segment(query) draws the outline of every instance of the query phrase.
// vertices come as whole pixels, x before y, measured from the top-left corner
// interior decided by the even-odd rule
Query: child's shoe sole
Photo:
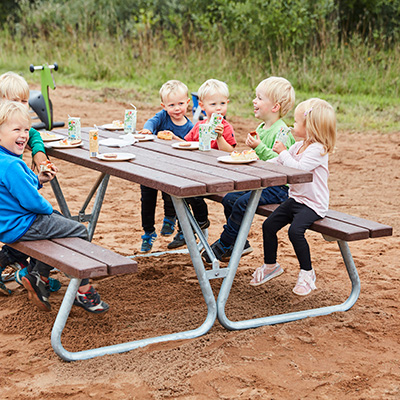
[[[30,281],[24,276],[21,280],[22,280],[22,284],[28,292],[28,299],[36,305],[40,310],[45,311],[51,311],[51,306],[49,303],[41,301],[38,296]]]

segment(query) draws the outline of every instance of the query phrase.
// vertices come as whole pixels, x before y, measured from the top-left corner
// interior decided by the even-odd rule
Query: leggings
[[[263,231],[264,261],[265,264],[276,264],[278,242],[277,237],[277,232],[286,225],[290,223],[290,227],[288,231],[289,237],[299,262],[301,270],[312,270],[309,246],[305,237],[305,231],[317,220],[322,218],[316,212],[306,205],[296,202],[293,198],[289,198],[276,209],[264,222],[262,227]]]

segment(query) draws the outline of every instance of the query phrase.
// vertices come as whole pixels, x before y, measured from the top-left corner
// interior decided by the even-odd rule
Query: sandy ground
[[[362,288],[359,300],[350,311],[295,322],[243,331],[227,331],[217,321],[208,334],[197,339],[157,344],[133,351],[80,362],[65,363],[51,349],[50,334],[68,279],[59,273],[55,274],[64,284],[62,289],[51,297],[53,308],[50,313],[40,312],[29,303],[25,291],[13,282],[9,284],[14,291],[11,297],[0,296],[0,399],[197,399],[400,399],[399,295],[400,267],[399,263],[400,132],[384,135],[378,132],[367,134],[356,132],[339,132],[336,152],[330,159],[331,208],[394,226],[394,236],[349,243],[361,280]],[[134,275],[114,277],[96,281],[95,285],[112,309],[105,315],[93,316],[74,306],[63,335],[63,346],[73,351],[192,329],[202,324],[206,315],[206,308],[188,254],[139,259],[139,272]],[[343,302],[350,292],[350,285],[336,244],[327,242],[314,232],[308,234],[314,266],[317,272],[317,291],[303,299],[291,293],[298,271],[296,259],[285,230],[280,233],[279,260],[287,272],[268,284],[255,288],[248,285],[253,269],[262,263],[261,217],[256,216],[249,237],[255,252],[242,258],[227,306],[227,315],[232,320],[247,319]],[[140,194],[138,186],[112,177],[93,242],[125,255],[137,255],[141,236],[140,209]],[[52,95],[56,120],[67,120],[67,115],[80,116],[84,127],[121,119],[127,105],[111,100],[105,91],[98,93],[60,86]],[[77,213],[97,173],[57,160],[59,178],[72,211]],[[224,222],[222,205],[210,202],[210,242],[217,238]],[[258,125],[255,119],[242,119],[228,115],[236,131],[239,147],[243,149],[244,135]],[[138,108],[138,128],[158,110],[150,105],[135,102]],[[153,251],[164,251],[171,238],[158,238]],[[162,205],[161,200],[157,212],[157,231],[161,229]],[[50,186],[42,192],[55,205]],[[211,283],[217,294],[221,280]]]

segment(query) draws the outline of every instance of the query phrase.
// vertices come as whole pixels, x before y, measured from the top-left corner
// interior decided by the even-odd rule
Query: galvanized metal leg
[[[104,355],[126,352],[131,350],[149,345],[149,344],[175,340],[190,339],[203,335],[209,331],[213,325],[216,319],[216,302],[210,285],[206,275],[205,270],[196,241],[189,217],[190,211],[186,209],[183,199],[172,197],[193,263],[208,310],[207,317],[201,326],[195,329],[171,334],[123,343],[115,345],[97,348],[76,352],[71,352],[64,349],[61,343],[61,336],[77,291],[81,280],[74,277],[69,284],[52,330],[51,341],[54,350],[63,360],[68,361],[84,360]]]
[[[306,318],[327,315],[334,312],[342,311],[346,311],[352,307],[358,299],[360,292],[360,280],[347,242],[334,239],[338,243],[352,286],[351,292],[347,300],[340,304],[336,305],[283,314],[259,318],[240,321],[231,321],[226,317],[224,308],[229,294],[230,286],[229,290],[221,287],[220,295],[217,300],[218,318],[222,325],[226,328],[232,330],[236,330],[260,327],[261,326],[288,322]],[[228,277],[230,277],[230,271],[223,284],[231,285],[230,279],[228,282]]]
[[[92,240],[99,216],[110,177],[110,175],[103,173],[101,173],[94,184],[77,216],[72,216],[69,209],[61,188],[59,183],[56,177],[51,181],[51,185],[62,214],[68,218],[76,220],[80,222],[89,222],[88,226],[89,240]],[[95,194],[96,194],[95,200],[91,214],[86,214],[86,209]]]

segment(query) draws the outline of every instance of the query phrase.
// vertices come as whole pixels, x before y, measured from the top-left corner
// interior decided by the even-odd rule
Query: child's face
[[[28,122],[23,118],[17,115],[14,115],[9,118],[7,122],[3,123],[0,127],[0,145],[9,151],[17,155],[22,155],[29,139],[29,131],[30,127]]]
[[[171,118],[173,122],[180,122],[185,116],[190,100],[184,92],[178,90],[178,92],[170,94],[164,98],[161,104],[163,108],[168,114]]]
[[[256,96],[253,101],[254,111],[255,117],[263,121],[267,121],[276,116],[276,112],[279,111],[279,106],[277,109],[277,104],[272,102],[270,98],[267,97],[264,93],[257,89],[256,90]]]
[[[210,119],[213,113],[217,113],[223,116],[225,116],[227,112],[228,102],[229,104],[229,99],[223,95],[219,94],[212,94],[214,95],[209,95],[201,101],[199,101],[200,107],[204,110],[206,114],[208,119]]]
[[[305,120],[304,111],[297,108],[295,111],[294,116],[294,129],[292,130],[292,134],[297,138],[303,139],[307,139],[307,135],[305,125]]]

